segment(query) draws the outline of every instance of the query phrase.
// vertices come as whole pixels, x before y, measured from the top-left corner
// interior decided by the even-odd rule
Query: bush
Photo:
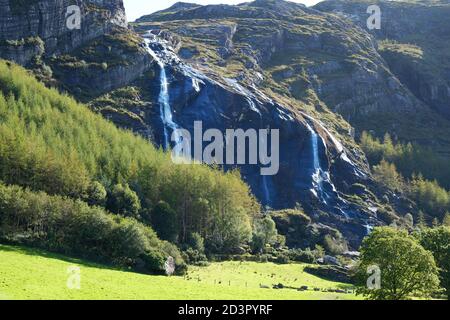
[[[99,207],[91,207],[79,200],[74,200],[57,196],[50,196],[42,192],[37,193],[15,186],[7,187],[0,183],[0,240],[19,244],[32,245],[51,251],[111,264],[119,266],[140,269],[145,272],[160,273],[164,270],[164,261],[169,255],[177,257],[176,261],[181,267],[184,263],[178,250],[159,240],[153,230],[131,218],[125,218],[109,214],[103,209]],[[140,267],[142,261],[144,265]]]
[[[183,252],[183,256],[187,264],[201,266],[207,265],[208,261],[206,255],[198,250],[191,248],[189,248]]]
[[[346,241],[343,237],[338,231],[334,236],[328,234],[326,235],[325,236],[323,241],[326,251],[332,254],[333,255],[338,255],[348,250],[348,247]]]
[[[281,252],[276,255],[276,257],[275,262],[279,264],[288,264],[290,261],[289,256],[288,254],[284,252]]]
[[[309,249],[309,248],[305,250],[297,249],[293,249],[289,250],[289,259],[293,261],[307,263],[314,263],[315,261],[315,257],[313,252]]]
[[[94,181],[94,182],[90,184],[87,190],[87,195],[86,199],[85,199],[88,204],[94,206],[92,205],[100,206],[104,207],[106,204],[107,192],[104,186],[100,183],[96,181]]]
[[[195,232],[193,233],[191,233],[188,240],[188,247],[189,245],[192,249],[196,250],[201,253],[204,253],[205,250],[204,241],[203,237],[199,234]]]
[[[178,218],[176,213],[165,201],[160,201],[155,207],[152,211],[151,218],[152,225],[155,230],[160,238],[167,241],[176,242],[178,238],[179,228],[178,222]]]
[[[107,209],[114,213],[122,215],[128,217],[139,217],[139,211],[141,207],[140,201],[136,193],[129,188],[128,184],[116,184],[113,188],[109,196],[108,201]]]
[[[275,223],[270,216],[263,217],[265,218],[255,220],[254,224],[254,228],[252,240],[252,250],[255,252],[262,252],[266,246],[266,245],[271,244],[277,239],[277,231]]]

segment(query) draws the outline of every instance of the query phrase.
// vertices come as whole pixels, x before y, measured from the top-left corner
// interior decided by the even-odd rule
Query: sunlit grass
[[[176,277],[154,276],[140,274],[119,270],[33,249],[0,245],[0,299],[164,299],[177,300],[248,299],[273,299],[282,300],[305,299],[355,299],[354,294],[343,294],[317,291],[313,291],[313,286],[324,289],[331,288],[344,288],[348,285],[324,280],[303,272],[304,264],[277,265],[271,263],[235,262],[212,263],[209,267],[192,267],[186,277]],[[81,290],[72,290],[67,287],[68,271],[69,266],[79,266],[81,271]],[[304,285],[310,286],[310,290],[302,292],[292,289],[272,289],[272,285],[279,283],[288,286],[298,287]],[[269,286],[271,289],[262,289],[260,285]]]

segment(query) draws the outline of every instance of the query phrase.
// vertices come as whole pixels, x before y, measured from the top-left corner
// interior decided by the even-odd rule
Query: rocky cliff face
[[[370,35],[347,20],[296,4],[282,1],[260,0],[237,6],[188,6],[178,5],[167,10],[139,19],[133,28],[143,34],[150,30],[167,43],[184,62],[202,74],[200,90],[193,89],[191,77],[181,76],[180,65],[168,62],[170,102],[174,121],[181,127],[192,130],[193,119],[202,120],[206,128],[279,128],[281,132],[280,146],[281,164],[279,175],[264,178],[257,174],[258,168],[240,165],[241,172],[262,204],[278,209],[293,207],[299,202],[316,222],[321,222],[340,230],[355,243],[373,226],[384,223],[377,218],[379,203],[376,195],[369,191],[373,186],[365,157],[353,139],[355,131],[336,111],[351,110],[363,117],[390,112],[415,114],[422,106],[392,72],[377,50],[377,44]],[[397,210],[404,213],[413,208],[400,206]],[[161,142],[161,135],[155,134],[156,141]],[[254,16],[262,17],[255,21]]]
[[[448,155],[450,145],[448,139],[444,138],[449,127],[450,111],[450,49],[449,45],[450,41],[450,5],[449,1],[374,1],[358,0],[354,1],[338,0],[319,3],[314,8],[320,11],[334,13],[350,20],[370,34],[377,43],[377,48],[389,69],[406,89],[389,101],[377,99],[377,102],[366,101],[375,111],[376,120],[384,114],[383,106],[387,108],[402,106],[416,106],[415,111],[411,112],[406,117],[403,112],[397,115],[389,111],[391,120],[376,129],[377,124],[368,121],[354,109],[347,107],[355,104],[351,101],[344,101],[339,105],[337,111],[342,113],[354,125],[358,128],[372,129],[382,135],[381,130],[389,132],[403,140],[418,142],[434,148],[437,152]],[[374,4],[379,5],[381,12],[381,29],[369,30],[366,25],[369,15],[367,11],[368,6]],[[436,128],[434,130],[419,129],[423,126]],[[399,86],[393,81],[389,81],[394,86]]]
[[[1,0],[0,3],[1,12],[0,19],[0,40],[7,40],[11,41],[39,37],[44,43],[47,54],[67,52],[97,37],[109,32],[113,26],[127,27],[126,17],[122,1],[116,0],[104,0],[76,1],[62,0],[40,1],[35,0],[27,1]],[[70,29],[67,25],[67,19],[72,12],[67,9],[73,5],[77,5],[80,9],[82,18],[80,25],[81,29]]]
[[[7,59],[38,70],[43,79],[51,77],[51,83],[63,88],[83,100],[122,86],[134,80],[150,67],[151,59],[140,46],[141,40],[136,41],[136,35],[129,31],[124,8],[121,0],[99,0],[77,1],[62,0],[32,1],[0,0],[1,13],[0,20],[0,57]],[[76,20],[70,20],[76,14],[71,7],[76,6],[80,9],[79,29]]]

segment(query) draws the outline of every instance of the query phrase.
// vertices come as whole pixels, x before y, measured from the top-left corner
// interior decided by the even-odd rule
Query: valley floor
[[[0,299],[101,299],[190,300],[240,299],[245,300],[255,299],[256,300],[273,299],[277,300],[356,299],[355,295],[351,294],[313,291],[314,287],[324,289],[349,289],[348,285],[321,279],[302,271],[306,264],[297,264],[279,265],[271,263],[235,262],[212,263],[207,267],[190,267],[188,275],[183,277],[150,276],[115,269],[33,249],[12,246],[0,245]],[[68,270],[73,266],[80,267],[80,289],[69,289],[67,283],[70,275]],[[293,287],[308,286],[310,290],[301,292],[293,289],[262,289],[260,285],[271,287],[278,283]]]

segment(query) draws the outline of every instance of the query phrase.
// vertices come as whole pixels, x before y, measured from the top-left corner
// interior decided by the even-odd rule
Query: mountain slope
[[[344,19],[285,1],[266,1],[262,0],[235,6],[203,6],[172,8],[138,19],[133,28],[143,34],[150,30],[169,45],[183,60],[220,85],[248,97],[255,96],[260,101],[271,101],[293,119],[279,124],[263,112],[263,125],[281,129],[281,148],[282,166],[278,175],[270,179],[269,190],[275,200],[265,199],[264,184],[252,181],[253,173],[243,172],[253,191],[264,204],[277,208],[292,207],[298,202],[320,221],[346,229],[336,218],[340,213],[332,207],[337,207],[357,214],[350,214],[354,220],[365,219],[367,224],[376,224],[375,220],[367,223],[374,214],[370,211],[382,207],[371,192],[356,196],[352,187],[355,183],[362,183],[377,194],[377,189],[371,181],[364,155],[353,139],[355,133],[350,125],[334,111],[348,108],[359,110],[361,115],[368,119],[375,113],[417,114],[418,110],[427,110],[391,72],[382,57],[378,54],[376,44],[367,33]],[[314,129],[325,142],[326,152],[319,151],[322,170],[330,171],[332,182],[347,201],[357,205],[357,209],[349,209],[334,200],[323,208],[310,192],[311,163],[314,152],[311,147],[308,127],[309,117],[318,120]],[[170,96],[176,122],[187,128],[193,113],[198,117],[203,118],[193,107],[197,98],[193,96],[181,99]],[[203,106],[215,111],[216,100],[202,98]],[[184,86],[175,73],[171,85],[175,88]],[[253,102],[258,110],[267,110],[266,103]],[[237,86],[233,87],[227,79],[235,79],[248,93]],[[293,125],[303,127],[298,133],[288,132]],[[340,157],[342,150],[350,160],[351,166]],[[396,205],[396,210],[401,213],[412,209]],[[259,127],[250,117],[242,122],[246,127],[251,121]],[[203,90],[210,92],[208,83]],[[366,234],[363,226],[359,232]],[[358,130],[373,129],[369,126]],[[320,214],[321,209],[329,214]],[[232,107],[239,108],[239,102]],[[227,99],[219,98],[222,103]],[[354,233],[356,227],[350,227]],[[221,128],[222,124],[214,123]],[[360,196],[363,201],[358,203]]]
[[[445,154],[450,146],[448,121],[418,98],[399,71],[395,69],[385,53],[392,45],[381,46],[369,33],[344,17],[294,3],[280,0],[258,0],[236,6],[224,5],[203,6],[179,3],[168,9],[141,18],[129,29],[124,19],[121,1],[88,1],[84,9],[88,22],[78,31],[56,32],[64,21],[49,18],[58,28],[45,28],[50,23],[35,13],[39,6],[33,3],[21,12],[5,10],[9,27],[21,23],[20,16],[35,17],[43,32],[34,33],[25,26],[3,35],[3,46],[16,45],[17,52],[11,56],[8,50],[0,52],[1,56],[12,59],[23,53],[34,59],[15,59],[30,68],[45,84],[63,89],[121,127],[132,130],[150,140],[154,145],[166,148],[170,145],[169,137],[174,128],[185,128],[193,135],[195,121],[202,121],[203,130],[214,128],[222,132],[231,129],[280,129],[280,170],[275,176],[261,176],[262,165],[232,164],[222,165],[223,170],[238,169],[253,193],[266,208],[282,209],[302,206],[317,227],[339,229],[355,248],[372,227],[395,221],[401,225],[405,213],[417,214],[418,210],[408,199],[384,188],[373,179],[364,153],[355,141],[364,130],[381,136],[390,131],[395,139],[432,144],[434,151]],[[176,208],[182,217],[182,200],[177,196],[175,200],[157,186],[155,192],[162,197],[140,197],[152,207],[162,198]],[[248,190],[237,188],[245,195],[243,200],[235,192],[230,195],[247,206],[252,207],[252,201],[247,201]],[[38,53],[27,53],[26,43],[38,46]],[[51,40],[56,38],[63,50],[57,52]],[[204,205],[202,195],[193,206],[193,210]],[[60,11],[68,3],[58,0],[55,5]],[[160,164],[164,168],[173,169],[171,164]],[[96,35],[88,33],[90,23]],[[77,42],[67,42],[67,38],[77,38]],[[140,180],[141,172],[136,172],[136,180]],[[36,1],[42,6],[49,1]],[[161,162],[170,161],[167,156]]]
[[[395,137],[403,141],[410,141],[431,147],[438,153],[448,158],[450,153],[450,141],[448,140],[450,124],[449,119],[450,88],[449,77],[450,73],[449,34],[450,27],[449,23],[450,5],[448,1],[345,1],[345,0],[319,2],[314,8],[326,12],[335,13],[351,20],[372,35],[378,42],[379,52],[392,72],[410,92],[414,102],[420,106],[415,113],[403,114],[397,114],[393,112],[383,112],[380,108],[369,121],[364,114],[360,114],[351,108],[342,108],[338,111],[346,117],[351,117],[350,123],[361,130],[371,130],[380,136],[389,131]],[[367,30],[366,21],[369,16],[366,12],[369,4],[379,5],[382,13],[381,30]]]

